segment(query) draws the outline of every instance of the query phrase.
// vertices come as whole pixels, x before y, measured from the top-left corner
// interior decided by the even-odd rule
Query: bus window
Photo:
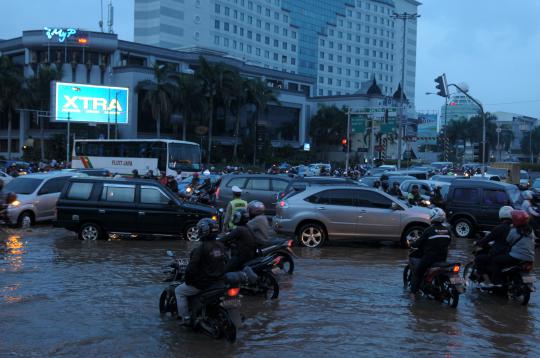
[[[184,171],[197,171],[201,169],[200,160],[200,150],[198,146],[192,144],[174,143],[170,143],[169,146],[169,169]]]

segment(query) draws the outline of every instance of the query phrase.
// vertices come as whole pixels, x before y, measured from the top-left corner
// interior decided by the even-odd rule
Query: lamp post
[[[455,84],[448,84],[448,86],[452,86],[456,88],[460,92],[462,93],[472,101],[479,107],[482,119],[483,124],[482,135],[482,176],[485,176],[486,169],[485,158],[486,152],[485,154],[486,146],[486,118],[483,106],[480,102],[468,94],[468,86],[465,84],[460,84],[459,86]]]
[[[406,25],[408,20],[415,20],[421,16],[415,13],[411,14],[406,12],[402,13],[394,13],[390,17],[397,20],[403,20],[402,57],[402,76],[401,80],[400,103],[400,114],[398,122],[398,153],[397,164],[398,168],[401,168],[402,144],[403,118],[405,114],[404,103],[405,76],[405,72],[406,42]]]

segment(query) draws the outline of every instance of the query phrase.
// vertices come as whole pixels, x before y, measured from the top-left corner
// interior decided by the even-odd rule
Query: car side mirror
[[[392,201],[391,208],[391,209],[395,211],[397,210],[401,210],[401,208],[397,203],[393,202]]]

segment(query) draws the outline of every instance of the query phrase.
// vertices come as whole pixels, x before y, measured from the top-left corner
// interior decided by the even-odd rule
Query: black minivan
[[[451,223],[456,235],[461,238],[472,237],[476,230],[490,230],[499,223],[498,214],[500,207],[508,205],[518,209],[521,205],[521,193],[515,185],[483,179],[472,178],[470,179],[460,179],[454,180],[450,186],[447,197],[446,210],[449,222]]]
[[[181,236],[191,241],[198,241],[196,227],[197,222],[203,218],[209,217],[218,220],[218,211],[214,208],[206,205],[186,202],[182,201],[170,190],[156,181],[141,179],[124,179],[86,177],[71,179],[63,190],[57,202],[57,219],[55,226],[78,232],[80,240],[95,240],[107,238],[109,234],[126,234],[146,236],[169,236],[174,237]]]

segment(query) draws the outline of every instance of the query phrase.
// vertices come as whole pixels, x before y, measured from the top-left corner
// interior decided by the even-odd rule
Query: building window
[[[324,59],[324,52],[321,51],[320,54],[320,58],[323,59]]]
[[[244,28],[241,27],[240,30],[240,36],[244,36]]]
[[[275,25],[274,26],[274,33],[279,34],[279,26]]]
[[[256,24],[257,28],[261,28],[262,24],[261,20],[257,19]]]
[[[252,46],[248,44],[247,47],[247,53],[250,54],[252,53]]]
[[[288,23],[289,19],[287,15],[283,15],[283,21],[284,23]]]
[[[261,55],[261,49],[260,48],[256,48],[256,55],[259,56]]]
[[[296,45],[292,44],[291,46],[291,50],[292,52],[296,52]]]
[[[225,15],[228,16],[230,15],[230,11],[229,7],[225,7]]]
[[[276,53],[274,53],[273,56],[274,61],[278,61],[278,54]]]
[[[275,20],[279,20],[280,17],[278,12],[275,12],[274,14],[274,18]]]
[[[219,4],[215,4],[215,13],[218,13],[219,15],[220,11],[220,6]]]
[[[329,73],[332,73],[333,71],[333,66],[329,65],[327,69]]]
[[[294,39],[296,39],[297,36],[295,31],[291,31],[291,37]]]
[[[214,39],[214,44],[219,45],[220,41],[220,40],[219,36],[215,36]]]
[[[270,24],[269,23],[265,23],[265,30],[270,31]]]
[[[264,58],[265,57],[267,59],[271,58],[270,57],[270,52],[267,50],[265,50]]]
[[[229,39],[228,38],[224,38],[224,45],[225,47],[229,47]]]
[[[296,59],[292,57],[291,58],[291,64],[294,65],[296,64]]]
[[[288,36],[288,30],[285,28],[283,28],[282,31],[283,36]]]
[[[219,20],[215,20],[215,29],[219,29],[220,27],[220,21]]]
[[[328,78],[327,81],[328,84],[331,85],[333,84],[333,82],[332,78]]]
[[[287,56],[283,55],[282,56],[282,63],[287,63]]]
[[[279,47],[279,42],[276,38],[274,41],[274,47],[277,47],[275,48]]]
[[[269,45],[270,43],[270,38],[267,36],[265,36],[265,44]]]
[[[319,64],[319,69],[320,71],[324,71],[324,65],[323,64]]]
[[[319,96],[323,96],[323,89],[320,89],[318,90]]]
[[[285,50],[289,49],[288,48],[287,42],[283,42],[282,44],[282,48]]]
[[[256,40],[257,42],[261,42],[261,35],[260,34],[256,34]]]
[[[252,39],[252,31],[247,31],[247,37],[248,39]]]
[[[229,23],[225,22],[224,25],[224,29],[225,31],[229,31]]]

